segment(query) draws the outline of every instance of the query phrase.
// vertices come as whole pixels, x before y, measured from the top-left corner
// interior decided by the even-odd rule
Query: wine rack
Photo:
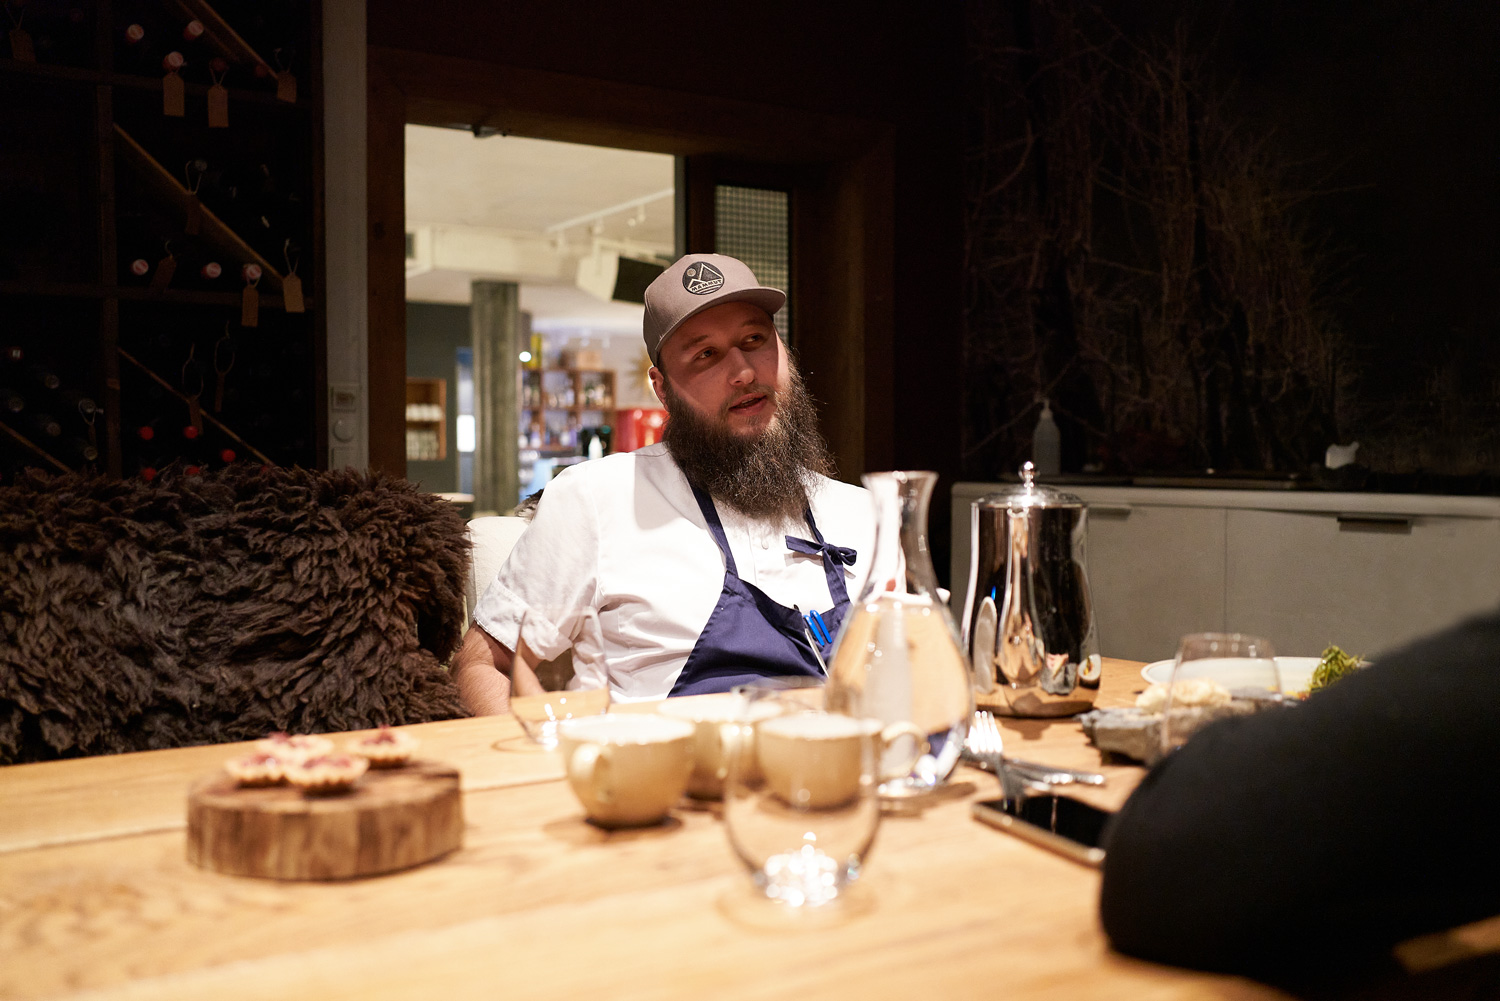
[[[236,461],[311,466],[325,464],[320,433],[325,333],[322,309],[321,5],[309,0],[4,0],[7,23],[0,26],[0,215],[0,484],[29,469],[94,471],[120,477],[186,474]]]

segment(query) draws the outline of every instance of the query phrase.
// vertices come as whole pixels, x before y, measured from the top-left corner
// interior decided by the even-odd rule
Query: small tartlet
[[[240,786],[251,787],[262,787],[280,784],[284,779],[285,763],[274,754],[259,751],[228,761],[225,765],[225,770]]]
[[[346,749],[351,753],[366,759],[373,768],[394,768],[406,764],[412,757],[419,744],[418,740],[403,732],[393,730],[388,727],[381,727],[378,731],[347,744]]]
[[[325,794],[342,792],[352,789],[369,767],[369,762],[361,756],[341,754],[321,754],[285,766],[285,778],[288,783],[308,794]]]
[[[289,735],[283,732],[276,732],[256,742],[255,750],[261,753],[273,755],[287,765],[333,752],[334,744],[326,738],[313,735]]]

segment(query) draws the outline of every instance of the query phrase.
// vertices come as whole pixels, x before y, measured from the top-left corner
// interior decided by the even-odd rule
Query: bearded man
[[[785,292],[760,285],[746,264],[718,254],[682,257],[646,289],[643,335],[651,361],[650,380],[669,415],[661,444],[568,467],[549,484],[527,530],[478,603],[453,674],[471,713],[506,712],[510,694],[539,690],[533,668],[567,649],[595,621],[604,657],[576,658],[572,688],[605,687],[617,702],[720,691],[761,677],[820,676],[850,599],[864,584],[874,539],[873,512],[865,490],[830,479],[831,463],[798,371],[771,318],[786,300]]]

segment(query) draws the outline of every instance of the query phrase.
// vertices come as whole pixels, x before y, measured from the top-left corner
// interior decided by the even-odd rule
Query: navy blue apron
[[[693,486],[693,493],[715,542],[724,557],[726,567],[721,595],[669,695],[676,696],[724,692],[738,685],[769,677],[799,676],[824,677],[809,641],[809,625],[797,609],[780,605],[755,586],[740,579],[723,527],[710,495]],[[842,565],[854,563],[855,551],[826,544],[816,525],[809,507],[804,514],[816,542],[786,536],[788,547],[803,554],[820,554],[834,607],[818,615],[823,635],[817,638],[824,661],[831,655],[833,641],[850,605]]]

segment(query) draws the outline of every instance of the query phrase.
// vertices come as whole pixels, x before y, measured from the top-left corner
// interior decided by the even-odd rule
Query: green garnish
[[[1319,664],[1314,670],[1309,688],[1309,693],[1315,692],[1327,687],[1358,669],[1360,662],[1359,657],[1349,655],[1336,646],[1330,645],[1322,653]]]

